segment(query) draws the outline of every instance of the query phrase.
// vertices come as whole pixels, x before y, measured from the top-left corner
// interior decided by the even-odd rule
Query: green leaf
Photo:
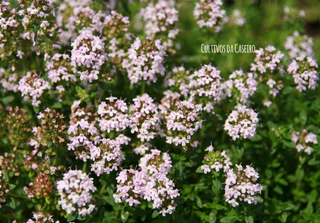
[[[129,216],[129,211],[128,211],[126,206],[124,207],[123,208],[121,212],[121,218],[122,222],[126,222]]]
[[[52,106],[53,110],[54,109],[62,108],[62,103],[60,102],[55,102]]]
[[[105,211],[105,207],[102,207],[99,213],[99,218],[104,218]]]
[[[73,221],[77,218],[77,214],[78,215],[76,211],[75,211],[70,214],[69,215],[67,219],[68,222]]]
[[[286,86],[285,88],[284,86],[283,93],[284,94],[288,94],[290,93],[295,89],[290,86]]]
[[[289,217],[289,212],[284,212],[280,215],[282,216],[278,216],[278,219],[282,222],[286,222],[288,215]]]
[[[311,215],[313,212],[313,207],[312,202],[309,201],[307,206],[305,210],[305,212],[309,215]]]
[[[291,148],[295,148],[296,147],[295,143],[291,141],[289,142],[285,140],[283,140],[283,144],[287,147]]]
[[[215,180],[215,179],[211,182],[213,183],[212,190],[217,193],[218,192],[220,191],[221,185],[221,184],[219,180]]]
[[[231,223],[235,221],[236,219],[236,217],[234,216],[228,216],[226,217],[225,217],[221,219],[221,223]]]
[[[308,163],[308,165],[311,165],[309,166],[320,164],[320,160],[316,160],[316,157],[312,158]]]
[[[272,189],[277,193],[282,195],[283,193],[283,189],[279,186],[278,185]]]
[[[245,222],[248,223],[254,223],[254,218],[251,216],[246,216],[245,218]]]
[[[94,202],[97,207],[102,206],[106,203],[106,200],[104,199],[98,199]]]
[[[105,199],[107,203],[108,203],[113,206],[115,203],[115,201],[113,197],[106,197]]]
[[[302,125],[305,125],[307,121],[307,114],[305,110],[301,110],[299,115],[300,121]]]
[[[158,217],[160,213],[159,212],[158,210],[154,210],[152,214],[152,218],[154,218]]]
[[[209,216],[209,223],[215,223],[217,219],[216,214],[215,216],[214,212],[211,212]]]
[[[282,185],[287,186],[288,184],[288,182],[284,179],[282,178],[281,180],[280,178],[278,182]]]
[[[7,199],[8,206],[12,208],[13,209],[17,208],[16,207],[14,198],[10,197],[9,197],[8,201]]]
[[[188,194],[188,198],[192,201],[194,201],[194,199],[195,197],[193,192]]]
[[[217,210],[227,210],[227,207],[224,206],[219,204],[216,204],[214,208]]]
[[[74,87],[76,88],[76,92],[79,94],[84,90],[79,86]]]
[[[297,169],[296,172],[296,177],[297,181],[303,181],[301,180],[305,177],[304,176],[305,173],[303,169]]]
[[[14,190],[12,189],[16,188],[16,185],[12,184],[9,184],[9,190]]]
[[[3,103],[5,105],[13,101],[14,100],[14,96],[13,95],[9,95],[9,96],[4,97],[0,99]]]
[[[91,98],[95,97],[98,92],[96,90],[95,92],[91,92],[89,97]]]
[[[177,205],[180,205],[186,202],[186,200],[182,197],[178,197],[176,200]]]
[[[77,220],[82,221],[86,220],[86,216],[78,215],[77,218]]]
[[[203,208],[203,205],[201,199],[197,196],[195,196],[196,200],[196,203],[199,208]]]
[[[204,172],[201,168],[201,166],[199,166],[196,171],[196,173],[204,173]]]

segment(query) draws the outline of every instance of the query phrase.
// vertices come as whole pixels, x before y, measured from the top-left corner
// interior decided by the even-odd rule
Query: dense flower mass
[[[317,137],[314,133],[311,132],[307,133],[309,132],[305,129],[300,133],[301,132],[296,132],[292,134],[292,141],[296,144],[296,148],[298,152],[304,151],[305,152],[309,155],[313,152],[313,149],[314,145],[318,144]]]
[[[222,84],[222,88],[224,92],[224,96],[227,97],[231,97],[232,95],[236,95],[235,96],[239,102],[243,104],[247,104],[248,102],[249,97],[253,96],[256,90],[257,90],[257,86],[258,84],[256,80],[257,76],[257,74],[253,73],[249,73],[245,74],[242,70],[236,70],[229,76],[229,80],[227,80]]]
[[[220,86],[221,84],[221,80],[220,71],[216,68],[210,65],[204,65],[201,69],[194,72],[194,74],[190,75],[190,82],[188,87],[191,89],[190,93],[191,97],[198,97],[202,98],[205,97],[213,99],[213,102],[219,102],[221,98],[222,91]]]
[[[255,137],[256,135],[256,129],[259,121],[257,113],[252,109],[240,104],[238,104],[228,117],[225,123],[224,128],[228,133],[229,136],[234,140],[241,137],[250,139]]]
[[[91,82],[99,78],[101,66],[107,61],[107,56],[104,50],[105,46],[103,41],[97,36],[94,36],[92,32],[88,30],[82,32],[75,40],[71,45],[73,48],[71,52],[71,64],[73,67],[75,73],[79,73],[81,80],[85,82]]]
[[[21,93],[21,96],[23,96],[25,101],[31,98],[32,104],[34,106],[38,108],[41,102],[42,101],[38,99],[43,95],[45,91],[51,89],[49,82],[43,79],[37,74],[36,73],[32,74],[31,72],[27,72],[27,75],[21,78],[19,82],[19,86],[18,89]]]
[[[129,79],[131,84],[135,84],[141,81],[146,81],[147,84],[150,84],[152,82],[156,82],[158,78],[156,77],[159,75],[164,76],[165,69],[163,65],[165,52],[164,52],[160,40],[154,41],[147,37],[146,40],[140,40],[140,38],[136,38],[130,49],[128,51],[128,58],[124,59],[122,63],[122,67],[127,71]]]
[[[270,45],[269,46],[265,48],[266,49],[261,48],[255,52],[256,56],[254,60],[255,63],[251,63],[251,71],[258,72],[262,74],[266,73],[267,72],[274,73],[272,72],[280,71],[280,73],[283,69],[283,68],[280,62],[284,55],[280,50],[276,52],[276,48],[274,46]]]
[[[221,10],[222,3],[223,4],[221,0],[212,0],[214,1],[208,0],[200,0],[200,2],[197,2],[195,8],[193,12],[194,16],[197,21],[197,23],[200,28],[205,27],[213,28],[214,32],[220,32],[222,28],[223,23],[223,19],[226,13],[226,11],[222,9]]]
[[[319,217],[319,200],[320,152],[318,142],[320,115],[318,51],[320,47],[319,37],[310,28],[316,3],[311,11],[305,5],[309,21],[306,27],[303,14],[287,0],[289,7],[279,0],[277,5],[266,1],[247,0],[243,1],[202,0],[193,1],[161,0],[5,0],[0,3],[0,221],[9,222],[122,222],[233,222],[238,221],[255,222],[316,222]]]
[[[140,13],[142,17],[145,22],[145,33],[149,36],[153,38],[162,38],[162,44],[165,49],[173,47],[173,41],[179,33],[179,29],[177,27],[178,15],[178,11],[170,5],[168,1],[164,0],[160,0],[155,4],[150,2],[146,8],[142,8]]]
[[[67,173],[63,174],[63,179],[57,182],[57,189],[61,198],[61,199],[58,203],[61,207],[63,209],[69,214],[72,212],[77,211],[80,215],[84,216],[91,213],[95,209],[95,205],[92,203],[93,199],[90,191],[95,193],[96,189],[93,183],[93,178],[89,178],[87,174],[79,170],[69,170]]]
[[[239,202],[245,202],[249,204],[257,204],[261,199],[255,195],[261,194],[262,186],[256,182],[259,177],[258,172],[248,164],[244,170],[241,164],[236,165],[237,169],[236,173],[233,169],[229,169],[226,174],[227,178],[225,182],[225,201],[234,207],[238,206]]]
[[[134,102],[130,107],[129,112],[131,113],[130,118],[130,123],[131,133],[137,132],[137,138],[142,142],[153,140],[157,135],[161,134],[160,119],[160,115],[158,111],[157,106],[154,102],[154,100],[146,93],[141,96],[138,96],[132,100]]]
[[[255,195],[261,194],[262,186],[256,182],[259,177],[258,172],[248,164],[244,170],[241,164],[237,165],[237,172],[235,172],[231,165],[233,165],[230,158],[226,155],[226,151],[221,152],[219,151],[215,151],[211,144],[206,150],[209,153],[205,156],[203,161],[204,165],[201,166],[202,171],[206,174],[214,170],[217,172],[223,171],[226,178],[224,188],[225,192],[224,196],[227,203],[234,207],[238,206],[239,202],[245,202],[249,204],[257,204],[261,199]]]
[[[45,215],[44,213],[40,212],[33,212],[33,216],[31,220],[30,218],[26,223],[40,223],[38,222],[45,223],[59,223],[59,221],[54,221],[51,215]]]
[[[298,57],[291,62],[288,66],[287,70],[289,74],[292,74],[294,81],[298,86],[296,87],[300,92],[304,91],[308,88],[309,89],[314,89],[318,86],[317,82],[319,78],[315,69],[318,68],[318,64],[316,62],[312,57],[308,57],[302,56],[303,57]]]
[[[314,53],[313,50],[313,42],[312,38],[307,36],[308,35],[303,35],[301,36],[298,31],[294,31],[293,36],[288,36],[286,41],[284,45],[285,49],[289,50],[289,57],[292,58],[301,57],[303,56],[308,57],[312,57]]]
[[[180,195],[177,189],[173,189],[175,185],[172,180],[169,180],[167,176],[171,171],[172,165],[171,159],[168,153],[162,153],[156,149],[152,149],[150,153],[141,158],[139,166],[141,170],[125,169],[120,172],[117,178],[118,185],[117,186],[117,193],[113,195],[117,204],[123,201],[128,202],[129,206],[140,205],[142,200],[146,200],[152,203],[152,209],[159,209],[162,215],[171,214],[175,210],[176,204],[174,200],[176,198]]]

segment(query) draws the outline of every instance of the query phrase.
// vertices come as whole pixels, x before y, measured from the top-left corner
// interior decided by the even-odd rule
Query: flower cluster
[[[305,129],[300,133],[301,132],[296,132],[292,134],[292,141],[296,144],[296,148],[298,152],[304,151],[305,152],[309,155],[313,152],[313,150],[312,146],[315,146],[313,145],[318,144],[317,137],[316,135],[311,132],[307,133],[309,132]]]
[[[164,216],[167,214],[172,214],[176,206],[174,199],[180,195],[177,189],[173,189],[175,185],[172,180],[169,180],[167,176],[171,171],[172,166],[170,157],[168,153],[163,153],[162,156],[160,151],[156,149],[152,149],[150,154],[147,154],[140,159],[140,170],[126,169],[122,170],[117,178],[118,185],[117,186],[117,193],[113,195],[117,204],[123,201],[128,202],[130,206],[141,204],[142,199],[152,203],[153,209],[160,209],[160,213]]]
[[[234,207],[239,205],[238,201],[246,202],[249,204],[256,204],[261,199],[254,195],[261,194],[262,186],[259,184],[255,183],[259,177],[259,174],[250,166],[248,164],[244,170],[241,164],[237,165],[236,164],[237,170],[236,174],[231,167],[233,165],[230,158],[226,155],[226,151],[215,151],[211,144],[206,150],[209,153],[204,157],[203,164],[200,168],[206,174],[214,170],[219,173],[222,169],[226,177],[225,184],[225,201]]]
[[[166,136],[166,142],[169,144],[173,144],[177,146],[180,145],[187,151],[187,145],[191,144],[189,145],[196,147],[198,142],[193,141],[192,137],[194,133],[201,129],[203,120],[199,117],[201,109],[201,105],[199,106],[195,105],[191,102],[186,100],[182,101],[178,100],[172,106],[162,99],[163,105],[161,113],[164,115],[165,119],[167,135]],[[171,107],[166,107],[167,104]]]
[[[122,63],[122,67],[127,70],[129,80],[131,84],[135,84],[142,80],[147,82],[149,85],[151,81],[156,83],[157,79],[157,75],[164,75],[165,69],[163,65],[165,52],[164,53],[163,48],[161,45],[161,41],[159,40],[154,41],[147,37],[146,40],[140,40],[140,38],[136,38],[130,49],[128,51],[128,58],[124,59]]]
[[[28,115],[27,116],[27,111],[16,106],[15,108],[11,107],[10,108],[8,113],[6,116],[6,128],[8,132],[8,137],[11,144],[15,146],[15,150],[19,144],[19,143],[23,143],[27,142],[28,139],[31,131],[31,121],[27,121]]]
[[[122,68],[121,64],[126,54],[125,53],[128,48],[128,29],[130,25],[129,17],[124,16],[116,11],[111,11],[111,14],[107,15],[105,18],[103,25],[102,33],[104,36],[102,39],[107,47],[106,52],[108,53],[109,61],[113,63],[116,67],[115,70],[118,70]]]
[[[221,9],[222,4],[223,4],[221,0],[200,0],[200,3],[196,1],[196,5],[195,8],[193,12],[194,16],[197,21],[197,23],[200,28],[205,27],[213,28],[214,32],[220,32],[222,28],[223,22],[223,17],[225,16],[226,12],[225,10]]]
[[[20,79],[19,84],[18,90],[21,91],[21,94],[24,98],[24,100],[27,100],[31,98],[32,105],[38,108],[41,102],[40,98],[45,91],[51,89],[50,83],[47,81],[43,79],[37,74],[36,73],[32,74],[31,72],[27,72],[26,76],[24,76]]]
[[[6,198],[5,194],[9,192],[9,189],[7,188],[7,184],[5,180],[4,180],[2,176],[3,174],[1,170],[0,173],[0,209],[2,206],[1,204],[6,202]]]
[[[226,155],[226,151],[224,149],[222,152],[218,151],[214,151],[214,149],[212,145],[211,145],[204,151],[208,151],[208,154],[205,156],[203,161],[204,165],[201,166],[201,168],[204,172],[206,174],[210,172],[212,171],[210,170],[216,170],[214,171],[219,172],[222,168],[224,173],[225,173],[229,170],[232,165],[231,159]]]
[[[294,30],[293,36],[288,36],[286,41],[284,45],[285,49],[289,50],[289,56],[291,59],[293,58],[305,56],[308,57],[312,57],[314,53],[313,50],[313,40],[312,38],[307,36],[308,35],[303,35],[301,36],[297,30],[295,32]]]
[[[2,175],[4,173],[6,173],[13,172],[15,176],[19,176],[20,175],[18,162],[14,153],[10,153],[5,152],[3,156],[0,156],[0,167]]]
[[[283,67],[281,64],[281,60],[284,56],[280,50],[276,52],[276,48],[273,46],[269,45],[269,46],[265,48],[266,49],[260,48],[261,49],[255,51],[256,55],[255,59],[254,60],[255,63],[251,63],[251,67],[250,70],[261,74],[261,76],[259,76],[259,82],[264,82],[268,85],[270,89],[269,94],[274,96],[275,97],[283,87],[281,77],[284,71]],[[280,73],[281,75],[278,74]]]
[[[316,62],[312,57],[308,57],[302,56],[303,57],[298,57],[291,62],[288,66],[287,70],[289,74],[292,74],[294,81],[298,86],[296,87],[300,92],[304,91],[308,88],[309,89],[314,89],[318,86],[317,82],[319,78],[315,69],[318,68],[318,64]]]
[[[36,150],[40,145],[40,144],[44,146],[48,146],[48,143],[60,144],[64,142],[66,137],[66,130],[67,126],[64,123],[64,115],[61,115],[55,110],[52,111],[50,108],[44,109],[44,113],[40,112],[38,116],[37,117],[39,121],[40,119],[41,126],[37,127],[33,127],[34,136],[29,143],[29,144],[33,146],[34,146]]]
[[[19,0],[19,6],[13,9],[10,3],[5,1],[0,4],[0,13],[1,11],[0,20],[0,52],[2,60],[7,60],[11,63],[17,62],[17,57],[21,59],[35,50],[37,54],[52,52],[53,48],[52,39],[55,39],[55,37],[57,26],[54,18],[53,11],[48,0]],[[24,27],[22,33],[20,26]]]
[[[34,181],[29,183],[29,189],[28,187],[24,187],[24,190],[28,197],[31,198],[36,197],[38,198],[43,196],[43,197],[47,198],[53,191],[53,183],[49,176],[40,172],[39,171],[37,177],[35,177]]]
[[[255,169],[248,165],[247,164],[244,170],[241,164],[237,165],[237,170],[235,173],[233,169],[229,169],[226,174],[227,178],[225,182],[225,201],[234,207],[239,205],[238,201],[245,202],[249,204],[256,204],[261,199],[255,195],[257,194],[261,194],[262,186],[256,182],[259,177],[258,173]]]
[[[73,72],[71,64],[70,56],[67,54],[62,54],[56,53],[51,57],[49,62],[47,63],[46,70],[48,73],[48,78],[50,79],[51,83],[59,83],[63,81],[69,82],[76,82],[77,80]],[[60,93],[66,90],[60,85],[62,87],[56,87],[57,89],[61,88]]]
[[[298,10],[294,8],[290,8],[287,6],[285,6],[284,9],[284,14],[283,19],[291,24],[294,24],[296,20],[302,19],[301,20],[305,19],[306,15],[304,10]]]
[[[171,72],[167,75],[166,74],[165,86],[173,88],[174,91],[177,92],[187,98],[190,92],[189,86],[190,80],[190,71],[185,69],[182,65],[181,67],[174,67]]]
[[[33,212],[33,216],[31,220],[30,218],[26,223],[41,223],[39,222],[44,223],[59,223],[59,221],[56,221],[56,222],[53,220],[51,215],[47,214],[45,215],[44,213],[40,212]]]
[[[70,143],[68,143],[68,150],[72,150],[75,151],[76,156],[81,159],[85,162],[89,159],[95,160],[96,157],[100,157],[101,151],[98,145],[101,141],[101,137],[96,126],[97,118],[95,113],[94,113],[92,108],[88,107],[83,108],[79,107],[80,101],[75,101],[72,107],[71,122],[70,120],[68,131]]]
[[[284,53],[283,55],[281,51],[274,52],[277,50],[274,46],[270,45],[269,46],[265,48],[266,49],[260,48],[261,49],[255,51],[256,55],[254,62],[256,63],[252,63],[251,66],[250,70],[256,72],[256,71],[260,73],[261,74],[268,72],[272,73],[277,71],[277,70],[281,72],[283,69],[282,65],[280,64],[282,57],[283,59]]]
[[[106,131],[109,133],[112,131],[117,131],[117,132],[125,130],[129,125],[130,127],[131,122],[130,118],[128,114],[128,107],[125,101],[120,99],[115,98],[111,96],[105,99],[108,100],[108,104],[105,102],[101,102],[98,108],[97,112],[99,116],[99,121],[98,119],[100,130],[102,131]]]
[[[90,7],[91,0],[81,1],[73,0],[75,1],[69,1],[59,2],[59,4],[56,4],[57,8],[56,16],[57,24],[59,27],[59,32],[60,42],[65,45],[70,44],[70,39],[75,39],[76,37],[82,29],[89,29],[93,31],[98,30],[102,27],[96,27],[100,24],[99,22],[101,13],[97,13],[92,9]]]
[[[257,113],[252,109],[240,104],[238,104],[228,117],[226,121],[225,120],[224,128],[228,133],[229,136],[234,140],[241,137],[250,139],[255,137],[256,133],[256,129],[259,121]]]
[[[229,97],[233,96],[234,94],[237,99],[237,101],[243,104],[247,104],[248,102],[249,97],[253,96],[256,90],[257,90],[257,86],[258,84],[256,80],[257,76],[256,73],[244,73],[243,70],[236,70],[230,75],[228,80],[227,80],[222,84],[222,88],[224,92],[224,97],[228,96]]]
[[[12,71],[12,67],[11,69],[9,68],[6,70],[2,68],[0,68],[0,82],[3,88],[7,91],[19,92],[18,91],[20,75],[19,73],[15,72]]]
[[[222,23],[227,23],[229,27],[230,26],[234,26],[236,25],[238,26],[242,26],[246,23],[246,19],[241,16],[241,14],[240,10],[236,9],[235,9],[230,16],[227,16],[223,17],[223,21],[225,21]]]
[[[117,171],[122,161],[125,159],[123,154],[121,150],[121,141],[120,137],[124,137],[125,136],[121,134],[119,137],[114,140],[108,139],[101,139],[102,143],[99,147],[101,151],[101,155],[95,159],[95,161],[91,166],[91,171],[92,171],[98,176],[102,175],[104,173],[110,174],[111,171]],[[130,140],[127,136],[125,140]],[[126,142],[123,143],[127,143],[127,141]]]
[[[67,214],[70,214],[71,212],[78,211],[78,214],[84,216],[91,213],[95,209],[95,205],[91,203],[94,200],[90,192],[95,192],[96,188],[93,183],[93,178],[89,178],[87,174],[79,170],[69,170],[67,173],[63,174],[63,179],[57,182],[57,189],[59,193],[61,198],[58,202],[59,205],[61,205],[62,209],[66,210]]]
[[[48,155],[45,155],[43,158],[43,153],[36,150],[33,150],[31,154],[31,155],[24,154],[23,156],[24,160],[23,160],[25,167],[28,171],[34,171],[43,173],[47,175],[53,175],[57,174],[57,169],[58,171],[62,170],[65,170],[65,167],[61,165],[59,166],[53,166],[51,161]]]
[[[147,7],[141,9],[140,13],[142,17],[145,22],[145,33],[154,39],[162,39],[162,44],[165,50],[173,47],[173,39],[175,39],[177,34],[179,33],[179,29],[177,28],[178,16],[178,11],[170,5],[168,1],[164,0],[160,0],[156,3],[149,3]]]
[[[220,70],[210,65],[203,65],[201,69],[194,72],[194,74],[190,75],[189,80],[190,78],[190,82],[188,86],[190,90],[190,92],[191,98],[195,98],[199,97],[200,99],[203,98],[207,99],[209,98],[215,103],[220,101],[222,95]],[[198,103],[200,102],[201,103],[203,101],[198,101]]]
[[[131,127],[131,133],[137,132],[137,138],[142,142],[149,141],[153,139],[158,135],[161,130],[160,121],[160,114],[157,109],[157,105],[153,103],[153,99],[146,93],[141,96],[138,96],[133,99],[133,103],[130,107],[129,111],[131,115],[130,117],[131,121],[130,129]]]
[[[92,31],[87,30],[80,33],[80,34],[74,41],[71,45],[73,48],[71,52],[71,64],[74,68],[74,72],[80,74],[80,80],[87,82],[91,82],[95,80],[99,79],[100,70],[107,60],[107,55],[104,50],[105,45],[103,41],[97,36],[93,35]]]

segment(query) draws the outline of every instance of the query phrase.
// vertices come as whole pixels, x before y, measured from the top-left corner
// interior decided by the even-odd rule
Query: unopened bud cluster
[[[31,182],[29,183],[29,187],[24,187],[24,190],[28,197],[31,198],[35,197],[36,198],[44,197],[47,198],[52,194],[53,190],[53,183],[49,176],[40,172],[39,171],[37,177],[34,178],[33,182]]]

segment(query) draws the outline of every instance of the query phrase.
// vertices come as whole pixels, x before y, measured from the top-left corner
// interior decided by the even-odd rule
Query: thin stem
[[[103,193],[106,188],[107,184],[106,182],[105,185],[104,183],[100,190],[99,194],[101,197]]]
[[[26,199],[30,199],[28,197],[23,195],[19,195],[15,194],[10,191],[11,192],[6,193],[12,197]]]
[[[145,84],[147,83],[143,82],[142,85],[141,90],[141,94],[144,94],[145,92]]]
[[[82,167],[82,172],[86,172],[87,162],[84,162],[83,169]]]

